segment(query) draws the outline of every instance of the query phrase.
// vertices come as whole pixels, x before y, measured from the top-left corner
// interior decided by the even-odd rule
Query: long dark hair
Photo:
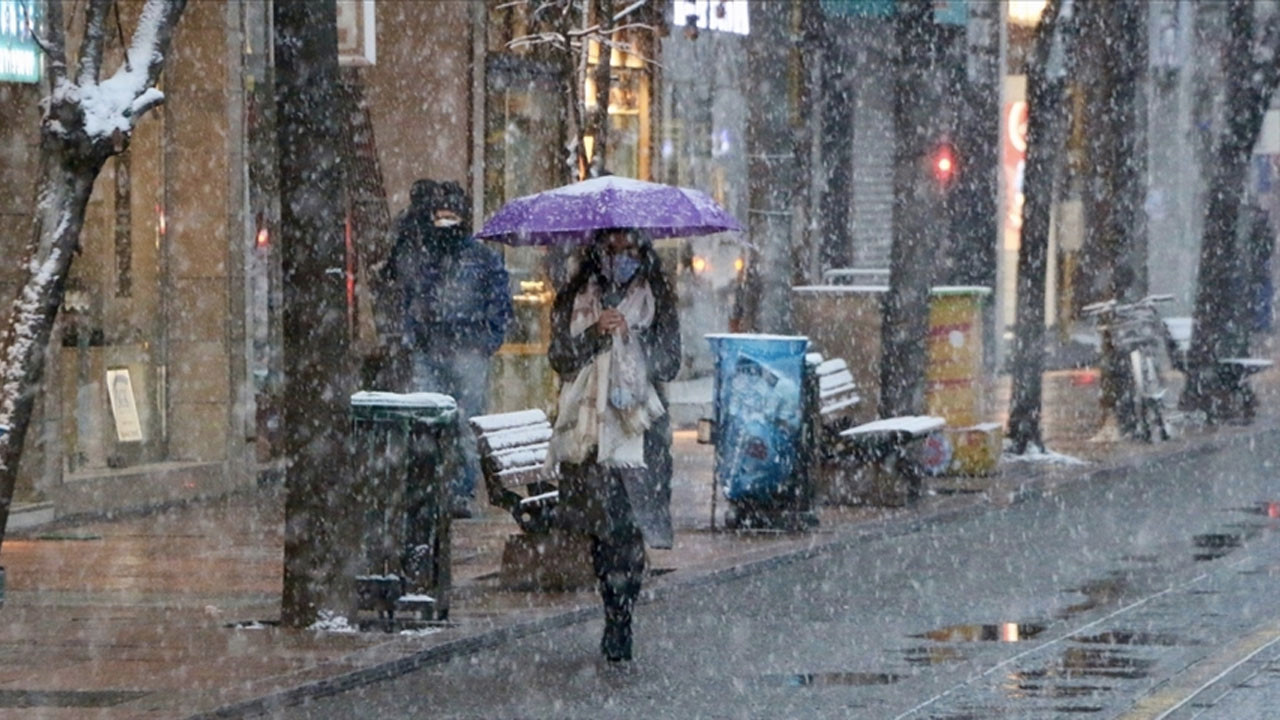
[[[655,304],[661,307],[669,303],[674,309],[675,295],[671,282],[664,270],[661,259],[653,246],[651,238],[644,231],[628,229],[638,250],[640,265],[634,278],[627,283],[628,286],[636,280],[642,278],[647,281],[654,296]],[[607,288],[611,282],[605,272],[604,258],[608,254],[604,244],[604,238],[609,231],[597,231],[595,241],[583,250],[579,266],[562,291],[571,296],[575,295],[583,290],[591,278],[595,277],[600,287]]]

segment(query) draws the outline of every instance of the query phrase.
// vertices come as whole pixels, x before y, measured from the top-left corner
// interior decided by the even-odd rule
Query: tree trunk
[[[63,146],[47,135],[42,143],[41,173],[31,249],[27,254],[27,279],[12,308],[4,343],[3,398],[0,440],[0,544],[7,523],[25,441],[45,367],[45,353],[57,313],[63,301],[67,276],[74,256],[79,248],[79,237],[94,182],[106,159],[107,155],[79,157],[75,148]]]
[[[589,123],[584,135],[591,135],[593,139],[593,147],[588,170],[588,177],[600,177],[605,171],[607,167],[609,140],[609,122],[608,107],[612,76],[611,60],[612,48],[603,41],[599,43],[597,66],[592,69],[595,94],[593,101],[595,105],[593,112],[587,114]],[[594,11],[595,23],[600,26],[602,35],[610,35],[609,30],[612,26],[613,0],[594,0],[595,4]]]
[[[798,182],[790,95],[792,2],[770,2],[753,5],[753,32],[748,38],[749,104],[747,122],[749,205],[748,229],[752,245],[751,260],[748,266],[742,313],[745,329],[755,332],[786,333],[791,331],[790,286],[793,259],[791,245],[793,212]]]
[[[347,609],[354,578],[348,577],[342,560],[353,551],[343,530],[350,467],[348,433],[352,373],[346,320],[342,199],[337,154],[341,137],[336,93],[338,60],[335,0],[276,0],[274,10],[281,210],[281,246],[284,283],[284,448],[289,467],[286,472],[283,622],[290,627],[309,626],[322,608]]]
[[[929,245],[930,209],[934,202],[928,190],[931,180],[927,154],[931,131],[921,103],[929,96],[928,75],[931,53],[932,3],[921,0],[898,2],[895,30],[896,44],[899,52],[895,82],[894,126],[895,132],[895,157],[893,225],[889,289],[883,300],[879,413],[882,418],[923,412],[925,371],[927,362],[926,340],[929,318],[934,249]]]
[[[827,19],[827,29],[823,38],[826,43],[824,62],[831,68],[823,73],[822,92],[822,152],[825,180],[821,201],[821,228],[820,261],[823,269],[849,267],[852,263],[853,244],[850,217],[852,198],[854,162],[853,154],[854,130],[853,118],[855,106],[852,74],[844,69],[852,66],[852,58],[846,48],[848,28],[838,17]]]
[[[1051,47],[1055,40],[1058,6],[1055,1],[1047,7],[1037,30],[1035,52],[1027,70],[1028,118],[1022,231],[1018,257],[1015,339],[1012,357],[1012,387],[1008,433],[1016,454],[1043,447],[1041,425],[1045,340],[1045,288],[1048,249],[1057,160],[1062,153],[1063,80],[1051,78],[1048,66]]]
[[[1268,62],[1255,63],[1252,56],[1254,4],[1248,0],[1232,0],[1228,6],[1228,37],[1225,52],[1225,76],[1226,88],[1225,129],[1216,140],[1210,176],[1199,265],[1192,343],[1188,359],[1188,378],[1181,401],[1182,407],[1206,412],[1211,420],[1223,419],[1225,408],[1220,404],[1224,390],[1218,377],[1217,366],[1219,359],[1247,353],[1247,338],[1235,308],[1244,301],[1244,284],[1235,272],[1238,266],[1237,224],[1250,157],[1277,81],[1275,18],[1262,44],[1264,55],[1273,58]]]

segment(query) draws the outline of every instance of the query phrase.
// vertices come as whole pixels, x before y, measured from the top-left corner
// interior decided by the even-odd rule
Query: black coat
[[[672,472],[670,414],[665,414],[650,426],[644,436],[644,454],[647,467],[644,471],[608,470],[589,462],[577,467],[562,463],[559,510],[560,524],[568,530],[601,536],[629,523],[640,528],[649,546],[670,548],[672,537],[670,514],[670,491]],[[654,319],[650,326],[635,333],[645,353],[649,377],[666,408],[665,383],[675,378],[681,363],[681,345],[676,295],[656,253],[646,246],[637,278],[647,278],[654,297]],[[570,321],[575,298],[595,275],[604,282],[591,255],[557,295],[551,311],[551,340],[547,358],[565,385],[598,354],[609,349],[612,337],[589,329],[577,337],[570,336]],[[626,492],[618,492],[619,484]]]

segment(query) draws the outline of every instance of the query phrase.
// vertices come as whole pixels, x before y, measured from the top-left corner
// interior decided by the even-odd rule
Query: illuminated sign
[[[0,0],[0,82],[12,82],[35,83],[40,79],[41,60],[39,48],[32,37],[28,23],[38,24],[40,6],[38,0]]]

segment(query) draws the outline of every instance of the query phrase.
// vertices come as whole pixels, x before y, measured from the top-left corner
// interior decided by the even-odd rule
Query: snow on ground
[[[354,633],[358,631],[357,627],[351,624],[345,616],[339,615],[331,611],[321,611],[318,620],[308,628],[312,630],[327,632],[344,633]]]
[[[1088,465],[1087,461],[1068,455],[1056,452],[1037,446],[1029,447],[1026,453],[1020,455],[1010,452],[1007,441],[1005,451],[1002,456],[1002,462],[1016,462],[1046,464],[1073,465]]]

